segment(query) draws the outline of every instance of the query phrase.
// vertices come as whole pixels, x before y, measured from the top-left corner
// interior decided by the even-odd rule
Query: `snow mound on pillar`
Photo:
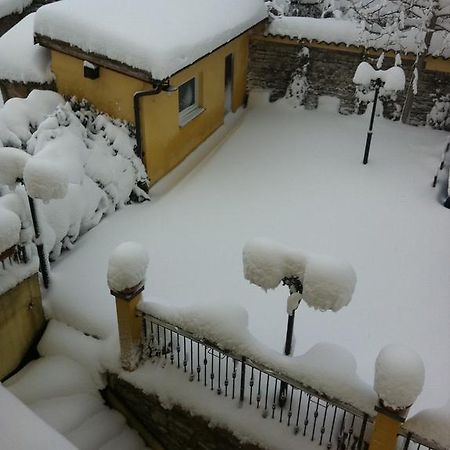
[[[145,275],[149,261],[148,254],[142,245],[134,242],[125,242],[116,247],[109,259],[107,275],[108,286],[112,291],[119,292],[136,287],[145,280]]]
[[[285,278],[296,277],[303,283],[303,298],[310,307],[324,311],[328,310],[337,311],[348,304],[352,297],[356,282],[356,275],[352,267],[344,262],[328,256],[309,255],[301,251],[294,251],[271,241],[260,237],[249,241],[244,245],[243,256],[244,277],[252,283],[266,290],[276,288]]]
[[[20,237],[21,223],[19,216],[13,212],[9,210],[4,208],[0,208],[0,253],[1,253],[10,248],[19,242]]]
[[[381,350],[377,358],[375,366],[375,377],[374,388],[380,398],[385,406],[397,410],[405,409],[413,404],[421,392],[424,384],[425,372],[424,364],[420,356],[412,350],[404,346],[398,345],[388,345]]]

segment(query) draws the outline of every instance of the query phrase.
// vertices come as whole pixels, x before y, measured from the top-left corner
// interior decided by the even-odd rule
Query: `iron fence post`
[[[246,357],[242,355],[241,362],[241,367],[240,386],[240,394],[239,401],[242,406],[244,400],[245,382],[245,377],[246,361]]]
[[[379,92],[381,85],[381,79],[377,78],[376,82],[376,86],[374,96],[374,100],[371,115],[369,127],[366,140],[365,149],[363,160],[363,164],[366,165],[368,161],[369,154],[371,143],[373,132],[373,127],[376,110],[376,108]]]

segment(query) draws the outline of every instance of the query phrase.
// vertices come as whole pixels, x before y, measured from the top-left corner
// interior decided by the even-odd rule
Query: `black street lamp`
[[[369,128],[367,135],[364,154],[363,160],[363,164],[366,165],[368,161],[370,148],[373,132],[373,127],[376,110],[377,102],[380,88],[382,84],[382,80],[378,77],[375,81],[375,90],[370,121]]]
[[[284,349],[284,353],[286,356],[290,356],[292,351],[292,345],[293,335],[295,316],[295,312],[299,305],[301,300],[300,297],[296,306],[288,305],[289,309],[286,336]],[[294,276],[295,277],[286,277],[282,279],[283,284],[289,287],[290,294],[291,296],[296,293],[301,295],[303,292],[303,287],[302,283],[299,278]],[[285,405],[287,397],[287,382],[282,381],[280,386],[279,399],[279,406],[282,407]]]
[[[42,240],[40,233],[40,229],[35,206],[33,198],[28,195],[28,200],[30,208],[31,217],[33,225],[35,236],[35,244],[37,249],[39,261],[39,265],[42,276],[44,287],[47,289],[50,283],[49,275],[49,271],[47,265],[47,260],[45,256],[44,248]]]

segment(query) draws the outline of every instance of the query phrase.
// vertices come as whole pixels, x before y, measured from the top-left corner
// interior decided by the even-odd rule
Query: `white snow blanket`
[[[60,434],[49,426],[4,387],[0,383],[0,448],[3,450],[24,450],[28,449],[41,450],[47,450],[51,448],[62,450],[76,450],[76,448]]]
[[[397,51],[406,53],[410,52],[415,53],[422,49],[425,32],[417,29],[412,29],[395,33],[387,33],[380,36],[371,34],[365,30],[363,24],[344,19],[330,18],[290,17],[281,16],[277,18],[268,26],[267,34],[286,36],[295,39],[315,40],[320,42],[360,46],[371,48]],[[447,42],[448,38],[444,32],[434,32],[428,53],[434,56],[450,57],[450,48]]]
[[[163,79],[178,71],[219,47],[266,18],[267,11],[263,0],[192,0],[188,2],[184,0],[161,1],[157,0],[135,0],[131,3],[120,0],[73,0],[68,2],[59,2],[40,8],[36,15],[35,32],[74,45],[87,52],[94,52],[136,68],[151,72],[154,79]]]
[[[50,83],[54,77],[50,68],[50,50],[33,43],[33,26],[35,12],[27,16],[23,19],[0,38],[0,79],[4,79],[17,82]]]

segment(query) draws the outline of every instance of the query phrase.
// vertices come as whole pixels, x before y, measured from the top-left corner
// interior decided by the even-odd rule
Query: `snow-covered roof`
[[[49,83],[54,79],[50,68],[50,54],[49,50],[33,43],[33,29],[34,13],[28,15],[23,19],[0,38],[0,79],[4,79],[19,82]]]
[[[0,19],[14,13],[21,13],[25,7],[29,6],[32,2],[32,0],[0,0]]]
[[[263,0],[134,0],[128,3],[121,0],[70,0],[44,6],[37,11],[35,22],[35,33],[78,47],[83,51],[95,53],[124,64],[151,73],[154,79],[164,79],[180,70],[229,41],[267,17],[267,11]]]
[[[290,17],[283,16],[273,20],[267,30],[268,34],[276,36],[287,36],[294,39],[302,39],[330,44],[344,44],[348,46],[358,46],[377,49],[398,51],[402,53],[416,53],[423,48],[424,32],[417,29],[412,29],[405,31],[399,30],[396,34],[373,35],[366,31],[361,23],[353,22],[349,20],[332,18]],[[429,50],[429,54],[446,58],[450,58],[450,45],[448,33],[440,31],[434,33]]]

